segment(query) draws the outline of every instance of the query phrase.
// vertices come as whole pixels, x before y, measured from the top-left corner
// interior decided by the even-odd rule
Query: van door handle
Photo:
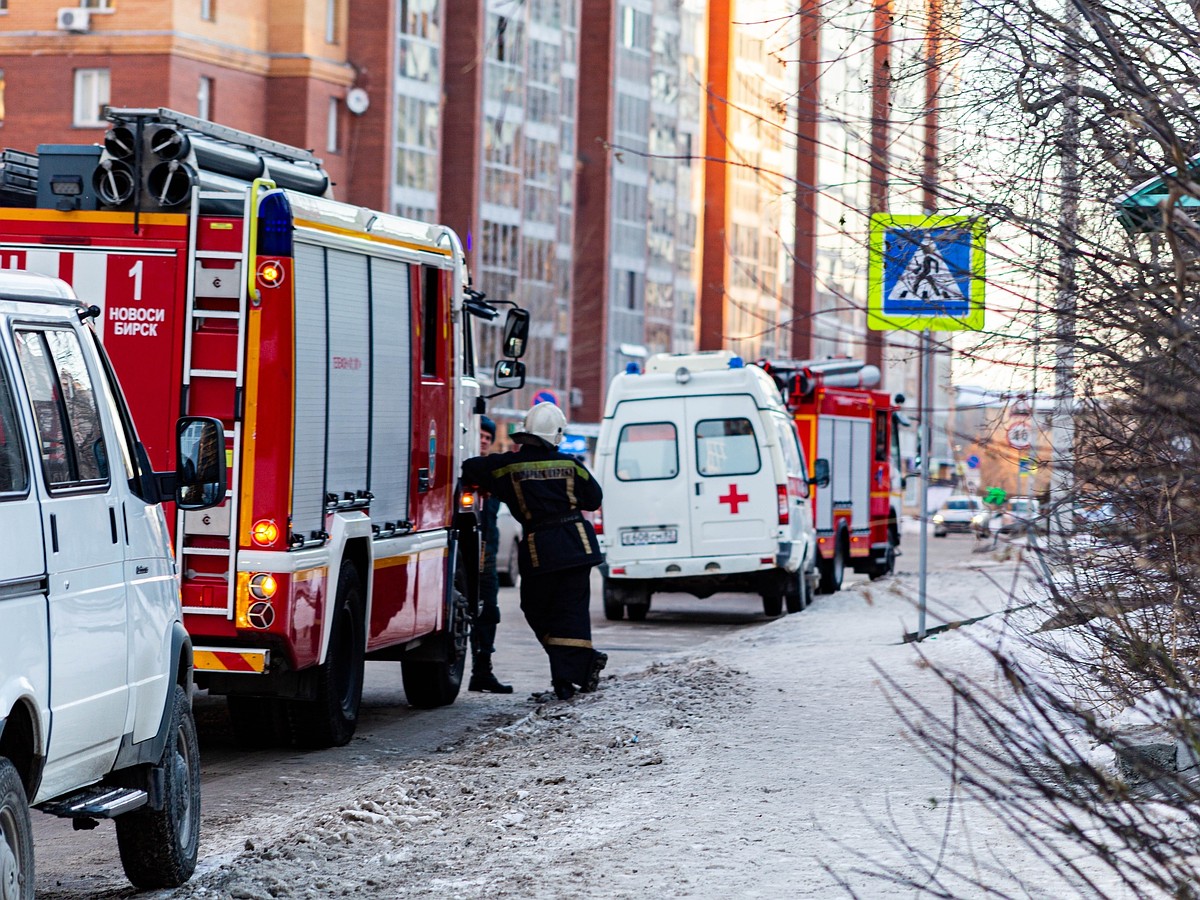
[[[702,496],[702,491],[703,483],[697,482],[694,486],[695,496]]]
[[[57,553],[59,552],[59,545],[57,523],[57,518],[56,514],[50,514],[50,526],[52,546],[52,552]]]
[[[117,544],[119,541],[117,523],[114,507],[109,507],[110,519],[110,526],[112,543]]]

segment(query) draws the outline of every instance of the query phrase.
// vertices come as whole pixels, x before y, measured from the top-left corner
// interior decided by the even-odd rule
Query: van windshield
[[[751,422],[744,418],[702,420],[696,424],[696,436],[697,464],[701,476],[722,476],[758,473],[761,465],[758,445]]]
[[[674,424],[666,422],[625,425],[620,432],[616,453],[616,475],[619,480],[626,481],[659,480],[674,478],[679,472],[677,432]]]

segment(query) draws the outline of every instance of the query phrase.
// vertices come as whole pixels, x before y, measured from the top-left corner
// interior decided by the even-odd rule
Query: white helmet
[[[541,402],[532,407],[526,415],[522,430],[513,434],[512,438],[515,442],[527,444],[535,443],[532,438],[538,439],[555,448],[562,441],[566,422],[565,415],[556,404],[549,402]]]

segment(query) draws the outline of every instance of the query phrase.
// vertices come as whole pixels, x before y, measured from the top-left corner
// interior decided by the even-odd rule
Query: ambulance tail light
[[[602,507],[594,511],[592,522],[595,534],[599,536],[604,534],[603,518]]]
[[[780,484],[777,489],[778,521],[780,525],[786,525],[790,523],[790,510],[788,492],[787,486]]]

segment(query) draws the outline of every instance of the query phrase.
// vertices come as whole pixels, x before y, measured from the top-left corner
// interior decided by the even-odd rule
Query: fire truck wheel
[[[316,673],[316,699],[311,701],[292,701],[289,705],[292,736],[297,745],[304,748],[317,749],[348,744],[356,729],[364,679],[365,634],[361,590],[357,570],[349,560],[344,560],[340,571],[331,632],[326,659]]]
[[[227,695],[226,701],[235,740],[240,747],[248,749],[263,749],[286,743],[288,732],[286,702],[275,698],[254,697],[239,695]]]
[[[818,593],[823,594],[835,593],[841,589],[844,573],[846,553],[846,533],[844,529],[838,533],[833,559],[819,559],[820,582],[818,588]]]
[[[408,702],[415,708],[430,709],[448,705],[454,702],[460,692],[468,647],[469,620],[465,569],[459,555],[456,569],[452,602],[454,603],[452,631],[433,639],[445,642],[445,658],[438,660],[403,660],[401,664],[402,681]]]
[[[869,578],[873,581],[893,573],[895,568],[897,538],[894,525],[889,528],[888,541],[885,558],[882,563],[873,565],[869,573]]]
[[[131,883],[142,890],[176,887],[189,880],[196,866],[199,843],[201,802],[199,748],[190,700],[183,687],[175,685],[171,727],[159,766],[163,771],[163,804],[160,810],[145,807],[117,817],[115,822],[120,856],[124,870]]]
[[[16,900],[34,900],[34,857],[32,829],[28,804],[24,787],[15,767],[8,759],[0,758],[0,897]]]

